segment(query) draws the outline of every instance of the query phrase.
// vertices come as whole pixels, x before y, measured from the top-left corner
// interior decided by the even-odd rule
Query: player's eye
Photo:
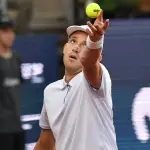
[[[73,44],[77,41],[75,39],[71,39],[71,43]]]
[[[77,42],[78,41],[74,38],[70,38],[69,41],[69,43],[73,44]]]

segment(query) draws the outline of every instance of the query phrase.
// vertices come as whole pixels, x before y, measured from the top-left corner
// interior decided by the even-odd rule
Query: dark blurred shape
[[[29,24],[31,20],[32,16],[32,0],[24,0],[20,1],[14,0],[9,0],[8,3],[8,13],[10,17],[15,23],[15,30],[17,34],[23,34],[28,33],[30,32],[29,28]]]
[[[0,29],[4,29],[3,30],[10,28],[14,28],[14,26],[13,21],[6,17],[0,16]]]
[[[21,62],[19,56],[13,52],[11,48],[15,39],[15,34],[13,28],[14,23],[13,22],[9,17],[8,13],[7,0],[1,0],[0,3],[0,142],[0,149],[3,150],[12,150],[16,149],[20,150],[24,150],[25,144],[25,137],[24,132],[21,126],[20,113],[20,86],[22,83],[21,69],[20,68]]]
[[[142,18],[149,18],[150,16],[150,0],[95,0],[92,2],[94,2],[98,3],[103,10],[103,15],[106,20],[106,18],[115,19],[119,19]],[[88,0],[86,1],[87,0],[83,1],[77,0],[75,2],[76,9],[75,10],[75,19],[77,20],[77,24],[81,24],[81,22],[85,22],[85,20],[90,20],[90,18],[87,18],[86,13],[85,15],[85,10],[86,4]],[[92,19],[92,23],[94,20],[95,19]]]
[[[100,6],[103,10],[104,11],[103,14],[104,18],[115,18],[116,14],[116,10],[118,5],[117,0],[96,0],[96,1]]]
[[[137,17],[140,18],[138,17],[143,18],[149,18],[150,16],[150,0],[139,0],[139,2],[137,4],[137,10],[136,17]]]

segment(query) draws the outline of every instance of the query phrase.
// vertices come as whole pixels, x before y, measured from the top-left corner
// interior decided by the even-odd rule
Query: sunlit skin
[[[85,51],[87,47],[86,46],[86,41],[88,34],[84,32],[80,31],[76,31],[76,32],[72,34],[69,38],[67,43],[65,44],[63,52],[64,56],[64,60],[65,70],[65,76],[67,77],[67,81],[69,76],[69,78],[73,77],[79,73],[83,70],[83,66],[80,60],[83,53],[83,51]],[[102,58],[102,56],[100,51],[99,60],[100,62]]]
[[[65,80],[67,83],[76,75],[83,70],[83,71],[86,77],[87,74],[87,80],[89,76],[90,80],[92,80],[91,79],[95,73],[95,81],[89,82],[92,85],[94,85],[94,87],[98,88],[101,82],[100,83],[101,73],[101,69],[99,64],[98,63],[102,60],[101,49],[94,50],[94,51],[87,48],[86,45],[87,36],[89,36],[91,40],[91,41],[96,42],[102,38],[102,37],[109,25],[109,21],[108,19],[104,22],[103,23],[103,18],[102,13],[96,20],[93,26],[88,20],[87,25],[89,26],[90,30],[88,29],[85,31],[87,32],[77,31],[70,36],[67,43],[65,44],[63,52],[64,56],[65,72]],[[92,73],[93,71],[93,75]]]
[[[75,75],[82,71],[82,65],[80,61],[80,55],[82,51],[86,49],[86,40],[88,35],[87,34],[87,33],[79,31],[78,31],[74,33],[69,37],[69,38],[68,42],[65,44],[63,53],[64,55],[65,72],[66,74],[70,74]]]

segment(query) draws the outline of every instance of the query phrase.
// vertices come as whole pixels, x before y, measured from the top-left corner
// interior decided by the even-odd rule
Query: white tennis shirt
[[[41,115],[40,124],[41,128],[46,129],[51,129],[54,135],[56,142],[56,150],[117,150],[116,137],[115,131],[113,123],[112,101],[111,90],[111,80],[108,72],[106,68],[101,64],[102,68],[102,81],[100,89],[98,90],[93,89],[85,78],[83,72],[82,72],[77,75],[70,81],[69,85],[66,84],[64,79],[55,82],[47,86],[44,91],[44,103]]]

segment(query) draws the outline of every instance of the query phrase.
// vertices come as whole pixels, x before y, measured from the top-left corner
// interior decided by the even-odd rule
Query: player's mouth
[[[77,56],[75,55],[70,55],[69,58],[73,60],[77,60]]]

